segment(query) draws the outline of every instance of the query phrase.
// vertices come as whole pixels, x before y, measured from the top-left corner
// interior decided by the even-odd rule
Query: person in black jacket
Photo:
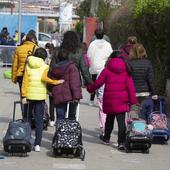
[[[129,56],[129,64],[131,65],[133,72],[132,70],[132,75],[134,82],[136,90],[136,95],[138,98],[139,104],[143,104],[142,103],[146,98],[147,96],[151,95],[153,99],[157,99],[157,95],[155,95],[154,76],[152,64],[150,60],[148,59],[147,58],[147,54],[145,49],[143,45],[139,43],[136,43],[130,51]]]

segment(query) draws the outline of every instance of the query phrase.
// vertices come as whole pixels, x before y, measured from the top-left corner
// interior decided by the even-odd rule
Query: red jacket
[[[120,58],[112,58],[108,63],[106,68],[104,68],[97,80],[86,88],[91,93],[93,92],[104,84],[105,84],[105,86],[103,98],[103,109],[104,113],[109,114],[118,114],[124,112],[129,111],[131,105],[136,104],[137,102],[136,94],[135,89],[132,78],[127,72],[125,62]]]
[[[80,100],[82,98],[81,83],[80,78],[80,74],[76,66],[73,62],[65,60],[65,61],[60,62],[54,67],[50,73],[50,77],[54,79],[64,79],[65,81],[63,84],[57,85],[52,88],[52,95],[54,100],[54,104],[59,104],[64,103],[70,101],[76,100]]]

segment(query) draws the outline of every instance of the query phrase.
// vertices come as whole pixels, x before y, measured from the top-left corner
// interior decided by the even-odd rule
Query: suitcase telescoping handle
[[[160,100],[158,96],[158,99],[154,100],[155,99],[152,99],[153,103],[153,108],[152,112],[153,112],[157,109],[155,109],[157,104],[158,104],[159,101],[159,108],[160,106],[159,110],[161,114],[163,111],[163,105],[162,107],[163,103],[161,99]]]
[[[17,104],[22,104],[22,101],[14,101],[14,105],[13,114],[13,121],[15,121],[15,117],[16,107]],[[29,103],[28,101],[27,114],[27,120],[28,122],[28,118],[29,116],[28,117],[29,113]]]
[[[76,115],[76,121],[80,120],[79,119],[79,101],[77,104],[76,113],[75,117]],[[68,102],[67,105],[67,109],[66,113],[65,118],[68,118],[69,114],[70,102]]]

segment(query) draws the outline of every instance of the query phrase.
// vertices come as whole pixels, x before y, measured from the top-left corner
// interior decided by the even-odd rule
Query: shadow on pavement
[[[20,95],[20,93],[19,92],[9,91],[8,92],[4,92],[4,94],[9,94],[12,95],[10,94],[15,95]]]
[[[13,119],[7,118],[9,117],[4,117],[0,116],[0,123],[8,123]]]

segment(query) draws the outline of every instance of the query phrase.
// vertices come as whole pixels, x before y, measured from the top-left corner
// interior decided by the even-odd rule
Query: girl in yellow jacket
[[[28,57],[26,66],[23,79],[22,88],[22,93],[23,101],[25,101],[25,99],[29,101],[29,120],[31,123],[31,111],[34,110],[35,122],[36,126],[35,131],[35,135],[34,150],[38,152],[40,151],[40,147],[42,138],[43,126],[43,120],[44,106],[47,95],[45,94],[47,93],[46,86],[46,82],[50,83],[51,84],[56,85],[60,84],[64,82],[64,80],[53,80],[47,77],[48,69],[49,68],[47,64],[45,64],[45,60],[47,56],[47,51],[43,48],[39,48],[35,50],[34,56],[30,56]]]

